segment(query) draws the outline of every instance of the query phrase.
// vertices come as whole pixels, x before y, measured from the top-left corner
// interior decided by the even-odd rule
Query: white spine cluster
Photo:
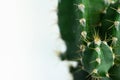
[[[99,63],[97,64],[101,64],[101,60],[102,59],[98,58],[95,60]]]
[[[113,0],[104,0],[105,4],[114,4],[116,2]]]
[[[116,44],[116,43],[118,40],[118,38],[116,37],[112,37],[112,42]]]
[[[85,50],[85,45],[80,45],[80,49],[83,53]]]
[[[110,78],[108,77],[110,77],[108,72],[107,74],[106,72],[106,77]]]
[[[81,18],[79,21],[81,25],[85,27],[86,23],[86,22],[85,18]]]
[[[120,8],[118,8],[117,11],[120,15]]]
[[[100,45],[101,44],[101,40],[100,39],[96,39],[94,40],[95,44]]]
[[[94,68],[93,73],[98,73],[98,71],[99,70],[95,69]]]
[[[106,45],[108,45],[106,41],[104,41],[102,42]]]
[[[81,33],[82,37],[86,39],[87,33],[86,31],[82,31]]]
[[[87,46],[90,47],[88,46],[92,43],[91,42],[87,42]]]
[[[97,47],[94,49],[98,52],[100,52],[100,48],[98,47]]]
[[[112,47],[111,46],[109,47],[112,52]]]
[[[84,4],[79,4],[78,7],[84,14],[85,9],[85,5]]]
[[[119,26],[120,22],[119,21],[115,21],[114,24],[115,26]]]

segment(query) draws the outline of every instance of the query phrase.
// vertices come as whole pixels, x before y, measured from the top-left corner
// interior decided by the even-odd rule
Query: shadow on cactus
[[[58,4],[58,24],[59,26],[62,39],[65,41],[67,48],[67,52],[61,55],[60,56],[62,60],[74,61],[78,63],[79,64],[75,67],[70,66],[70,71],[73,75],[74,80],[120,80],[120,76],[119,78],[120,72],[120,1],[118,0],[60,0]]]

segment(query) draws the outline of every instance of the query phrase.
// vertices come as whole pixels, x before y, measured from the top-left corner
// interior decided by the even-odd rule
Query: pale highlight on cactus
[[[120,33],[120,0],[61,0],[58,4],[58,23],[60,30],[62,39],[65,41],[67,48],[67,49],[66,53],[60,55],[61,59],[63,60],[74,61],[78,63],[76,67],[70,67],[70,71],[73,75],[74,80],[120,80]]]

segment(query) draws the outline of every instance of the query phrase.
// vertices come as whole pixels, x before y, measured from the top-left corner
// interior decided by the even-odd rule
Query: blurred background
[[[64,52],[66,49],[64,42],[60,39],[60,35],[57,23],[57,15],[56,11],[58,1],[56,0],[0,0],[0,80],[72,80],[71,75],[70,73],[69,75],[68,65],[67,61],[61,61],[58,56],[59,52]]]

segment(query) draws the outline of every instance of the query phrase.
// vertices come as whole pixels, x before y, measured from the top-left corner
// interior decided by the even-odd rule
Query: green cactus
[[[70,66],[70,70],[73,75],[74,80],[120,80],[120,76],[119,78],[120,72],[120,1],[118,0],[60,0],[58,4],[58,24],[59,26],[62,39],[65,41],[67,47],[67,51],[63,54],[60,55],[61,59],[64,60],[73,61],[75,61],[79,64],[75,67]]]

